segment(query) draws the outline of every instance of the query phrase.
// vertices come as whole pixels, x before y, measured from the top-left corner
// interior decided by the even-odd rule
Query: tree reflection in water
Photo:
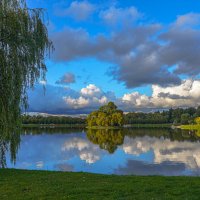
[[[200,129],[199,129],[195,131],[195,135],[198,137],[200,137]]]
[[[122,145],[124,142],[124,138],[126,137],[131,138],[142,137],[146,136],[160,138],[169,139],[172,141],[186,141],[195,142],[200,140],[200,130],[198,131],[190,131],[190,132],[178,129],[175,130],[171,129],[158,129],[160,128],[154,129],[145,129],[138,128],[140,129],[134,128],[136,129],[121,129],[117,130],[107,129],[89,129],[86,131],[87,135],[87,138],[94,144],[95,144],[99,145],[101,149],[105,149],[106,150],[110,153],[114,153],[119,145]]]
[[[106,129],[108,130],[104,129],[95,130],[93,129],[88,129],[87,132],[87,137],[92,143],[97,144],[99,145],[101,149],[105,149],[106,150],[110,153],[114,153],[118,146],[123,144],[124,138],[124,134],[122,130],[120,129],[116,130]]]
[[[13,131],[9,132],[5,132],[2,134],[0,134],[0,168],[6,168],[7,164],[6,159],[6,154],[9,153],[10,153],[10,159],[12,163],[15,163],[16,161],[16,157],[17,153],[20,143],[20,129],[16,129]]]

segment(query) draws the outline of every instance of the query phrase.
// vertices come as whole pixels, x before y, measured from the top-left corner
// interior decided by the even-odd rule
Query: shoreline
[[[22,124],[22,128],[84,128],[87,127],[83,124]]]
[[[112,130],[112,129],[116,130],[119,129],[136,128],[172,128],[173,125],[171,124],[129,124],[125,125],[122,127],[110,127],[112,126],[105,127],[99,126],[88,127],[87,125],[83,124],[22,124],[22,128],[79,128],[96,129],[108,129]]]

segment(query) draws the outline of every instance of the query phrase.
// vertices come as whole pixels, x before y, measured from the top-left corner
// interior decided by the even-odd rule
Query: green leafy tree
[[[122,111],[121,110],[117,110],[117,106],[112,102],[109,102],[108,104],[101,107],[100,107],[98,111],[95,111],[88,115],[87,119],[87,123],[89,127],[96,126],[102,126],[106,127],[111,126],[123,126],[124,122],[124,116]]]
[[[13,132],[16,127],[19,127],[21,123],[20,119],[21,109],[27,109],[27,88],[32,88],[35,82],[41,77],[45,80],[46,67],[45,62],[45,58],[52,48],[52,43],[48,38],[48,33],[43,20],[43,9],[29,9],[24,0],[1,0],[0,3],[0,132]]]

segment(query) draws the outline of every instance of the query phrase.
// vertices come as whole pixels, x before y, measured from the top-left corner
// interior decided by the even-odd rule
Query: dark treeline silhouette
[[[137,112],[132,112],[124,115],[124,124],[177,124],[190,124],[195,123],[195,119],[200,116],[200,105],[197,109],[192,107],[183,109],[183,108],[170,109],[165,111],[158,111],[149,113]],[[71,125],[76,124],[80,124],[85,125],[86,123],[86,119],[75,117],[77,118],[62,116],[35,116],[23,115],[22,118],[23,124],[67,124]]]
[[[23,114],[22,119],[23,124],[71,124],[69,125],[74,124],[85,124],[86,120],[81,118],[77,118],[76,116],[76,118],[63,116],[46,116],[48,117],[42,116],[34,116],[24,115]]]
[[[125,117],[125,124],[163,124],[167,123],[182,124],[190,124],[194,123],[195,118],[199,117],[200,115],[200,106],[197,108],[193,108],[193,107],[182,109],[184,108],[170,109],[166,111],[159,111],[152,113],[135,112],[126,114]]]

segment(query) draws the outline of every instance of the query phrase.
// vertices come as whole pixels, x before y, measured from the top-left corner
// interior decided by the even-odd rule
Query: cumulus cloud
[[[189,13],[187,14],[178,16],[176,21],[174,25],[180,27],[185,27],[193,25],[199,25],[200,23],[200,14],[196,13]]]
[[[181,107],[196,106],[200,105],[199,101],[200,95],[200,80],[184,80],[181,84],[177,86],[165,87],[166,88],[157,85],[153,85],[152,87],[153,93],[151,98],[151,102],[157,107]]]
[[[122,96],[117,98],[113,92],[105,92],[94,84],[90,84],[84,88],[80,89],[80,91],[76,91],[69,88],[46,85],[46,93],[44,96],[44,92],[42,84],[37,86],[34,92],[29,90],[29,102],[30,106],[29,111],[40,112],[56,113],[79,114],[85,114],[97,109],[101,106],[111,101],[115,102],[119,108],[127,112],[140,110],[141,111],[150,111],[156,109],[183,107],[194,107],[200,106],[200,80],[196,80],[186,79],[188,80],[183,80],[181,84],[177,86],[172,86],[164,87],[157,85],[152,85],[152,95],[148,96],[144,94],[140,94],[139,92],[127,93]]]
[[[54,58],[59,61],[69,61],[77,58],[84,57],[88,56],[88,52],[93,52],[89,49],[91,49],[91,43],[90,45],[89,35],[86,31],[82,29],[77,29],[65,28],[62,31],[54,33],[51,37],[52,40],[54,44],[55,50],[54,54]]]
[[[95,5],[92,4],[87,1],[72,1],[72,2],[69,7],[64,10],[58,9],[56,12],[57,15],[60,16],[67,16],[72,18],[78,21],[82,21],[88,19],[88,18],[95,10]]]
[[[152,95],[150,96],[142,95],[137,92],[126,94],[122,97],[122,100],[130,109],[131,105],[136,108],[138,107],[143,108],[160,108],[181,107],[198,106],[200,105],[199,101],[200,95],[200,80],[192,80],[188,79],[190,80],[184,80],[180,85],[176,86],[162,87],[158,85],[152,85]]]
[[[180,75],[182,74],[190,76],[194,76],[199,74],[200,72],[200,60],[198,54],[198,53],[200,49],[199,43],[200,45],[200,30],[195,28],[194,23],[198,23],[200,26],[200,15],[196,14],[197,15],[193,15],[193,20],[191,20],[191,14],[187,14],[189,15],[179,16],[175,23],[175,25],[173,24],[168,31],[164,33],[159,36],[159,39],[167,43],[163,46],[160,49],[160,55],[163,63],[164,63],[169,66],[176,65],[176,70],[175,68],[174,74]]]
[[[80,91],[80,96],[77,98],[71,98],[70,96],[66,97],[64,97],[65,102],[73,108],[75,109],[84,108],[96,108],[107,103],[108,102],[108,98],[104,92],[99,88],[93,84],[89,84],[86,88],[82,88]]]
[[[68,97],[64,97],[65,102],[73,108],[75,108],[73,109],[83,108],[90,105],[89,99],[83,98],[85,97],[71,98],[70,96]]]
[[[67,84],[75,83],[75,75],[71,73],[67,73],[65,74],[61,77],[60,78],[57,82],[56,80],[56,84],[69,85]]]
[[[188,96],[183,96],[176,94],[170,94],[169,92],[165,93],[164,92],[160,92],[158,95],[158,97],[163,98],[178,99],[190,99],[190,97]]]
[[[105,104],[110,100],[114,101],[116,99],[115,95],[111,92],[105,92],[93,84],[89,84],[87,87],[83,88],[79,91],[76,91],[68,87],[61,87],[49,85],[47,83],[45,91],[42,84],[38,84],[40,85],[36,85],[35,90],[28,90],[29,101],[29,105],[28,111],[33,112],[43,112],[59,114],[86,114],[92,111]]]
[[[101,11],[99,15],[101,19],[109,25],[120,25],[127,26],[125,25],[133,24],[141,15],[136,8],[132,6],[133,7],[123,8],[117,8],[113,6],[109,8],[109,9]]]
[[[102,90],[95,85],[93,84],[89,84],[89,85],[85,87],[87,88],[82,88],[80,92],[81,94],[82,95],[87,97],[88,96],[97,96],[97,97],[101,95],[102,94]]]
[[[113,31],[109,35],[99,34],[92,36],[84,29],[74,29],[66,28],[59,32],[55,33],[52,37],[56,49],[54,57],[56,60],[63,61],[68,61],[81,58],[94,57],[102,61],[107,61],[113,66],[109,72],[112,77],[120,82],[124,82],[127,87],[130,88],[136,87],[148,84],[158,84],[162,86],[177,85],[181,83],[180,75],[186,75],[186,77],[196,76],[200,74],[200,58],[198,54],[200,50],[200,30],[196,28],[199,24],[199,14],[189,13],[189,14],[177,17],[177,20],[167,27],[165,27],[159,24],[143,24],[131,26],[125,30],[122,29]],[[130,7],[128,10],[123,10],[116,8],[111,8],[110,18],[108,12],[106,16],[106,11],[102,11],[101,15],[109,19],[114,21],[118,19],[118,15],[121,19],[132,18],[128,15],[133,12],[137,13],[137,11]],[[172,66],[176,66],[174,70],[170,70]]]
[[[76,97],[79,95],[78,92],[75,91],[69,88],[49,85],[47,84],[45,87],[45,91],[42,84],[38,84],[40,85],[36,85],[34,90],[30,90],[28,91],[29,101],[29,106],[28,111],[35,112],[43,112],[59,114],[60,113],[73,113],[73,109],[66,105],[65,101],[63,100],[63,96],[68,95],[75,98]]]
[[[129,104],[130,103],[136,107],[145,107],[150,105],[150,97],[146,96],[147,95],[142,95],[137,92],[135,92],[128,94],[124,94],[123,98],[122,96],[122,101],[125,103]]]

